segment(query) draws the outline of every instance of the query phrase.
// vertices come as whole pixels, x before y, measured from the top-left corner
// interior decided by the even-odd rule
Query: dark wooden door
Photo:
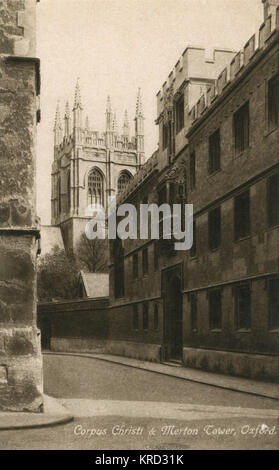
[[[50,350],[51,348],[51,324],[49,319],[48,318],[44,318],[41,325],[41,345],[43,350]]]
[[[164,271],[163,276],[164,306],[164,341],[165,359],[168,360],[174,359],[179,361],[182,357],[183,335],[183,327],[182,304],[181,279],[181,271],[180,266]]]

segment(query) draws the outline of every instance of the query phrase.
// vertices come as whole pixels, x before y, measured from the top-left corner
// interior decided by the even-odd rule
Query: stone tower
[[[137,97],[135,119],[135,135],[131,137],[128,115],[126,110],[124,117],[122,132],[118,132],[116,116],[112,106],[110,95],[108,96],[105,113],[105,130],[100,133],[90,127],[89,118],[83,119],[83,107],[79,81],[77,81],[74,98],[74,103],[71,117],[69,103],[65,105],[64,122],[62,127],[59,105],[56,111],[54,129],[54,160],[52,166],[52,194],[51,199],[52,225],[60,227],[66,249],[74,249],[84,231],[86,224],[90,218],[87,214],[86,210],[89,205],[98,202],[107,208],[108,198],[120,192],[144,162],[144,121],[142,100],[140,90]]]

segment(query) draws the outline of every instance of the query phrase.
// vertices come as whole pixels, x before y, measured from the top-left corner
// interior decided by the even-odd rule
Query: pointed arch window
[[[104,191],[103,186],[103,177],[100,171],[95,168],[91,170],[88,176],[88,204],[99,204],[103,205],[104,201],[103,194]]]
[[[62,207],[61,190],[61,179],[59,175],[57,186],[57,190],[58,206],[58,214],[60,215],[62,211]]]
[[[71,178],[70,171],[68,172],[67,183],[67,201],[68,211],[70,211],[71,207]]]
[[[132,177],[131,174],[125,171],[120,174],[118,181],[118,193],[124,190],[125,188],[128,184]]]

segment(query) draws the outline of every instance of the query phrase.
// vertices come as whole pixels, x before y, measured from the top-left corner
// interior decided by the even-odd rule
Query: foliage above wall
[[[78,278],[79,272],[77,262],[72,254],[67,254],[57,246],[55,246],[52,251],[41,258],[38,265],[38,301],[46,301],[68,299],[78,298]]]
[[[88,272],[100,273],[104,273],[108,272],[108,240],[98,239],[89,240],[84,233],[81,237],[76,249],[76,255],[78,260],[79,268]]]

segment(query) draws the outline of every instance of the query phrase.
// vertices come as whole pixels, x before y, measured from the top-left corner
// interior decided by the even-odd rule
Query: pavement
[[[105,354],[44,352],[44,355],[66,356],[70,356],[93,359],[151,372],[158,374],[176,378],[191,382],[229,390],[271,399],[279,400],[279,388],[278,384],[263,382],[237,377],[227,376],[183,367],[182,365],[166,363],[153,363],[125,357]],[[44,394],[44,413],[37,413],[1,412],[0,430],[14,430],[28,428],[39,428],[59,425],[71,422],[74,418],[67,406],[67,401],[61,401]],[[124,417],[126,408],[127,417],[133,415],[136,404],[124,402],[113,403],[113,410],[118,409],[120,414]],[[94,415],[103,415],[105,410],[110,415],[110,411],[107,401],[105,399],[104,403],[98,402],[99,410],[94,407]],[[146,408],[146,416],[150,416],[155,403]],[[193,410],[193,406],[191,411],[205,413],[205,409],[201,409]],[[90,416],[90,404],[88,403],[86,407],[88,413]],[[158,418],[162,402],[155,414]],[[174,409],[170,409],[170,416],[174,414]]]
[[[43,398],[44,404],[44,413],[16,412],[0,412],[0,431],[9,430],[19,430],[27,428],[31,429],[40,427],[39,428],[69,423],[74,419],[72,414],[70,414],[68,410],[55,399],[45,394]]]
[[[188,368],[185,367],[176,363],[154,363],[120,356],[104,354],[82,353],[76,353],[52,352],[48,351],[43,353],[45,354],[66,355],[96,359],[107,362],[119,364],[134,368],[148,371],[189,381],[229,390],[240,392],[257,396],[279,400],[279,384],[254,380],[214,373],[207,372],[200,370]]]
[[[279,448],[279,400],[226,389],[122,364],[96,358],[69,354],[43,354],[44,392],[55,399],[68,410],[68,414],[75,416],[73,421],[62,425],[20,430],[4,430],[0,432],[0,450],[114,450],[132,449],[173,450],[207,449],[230,450],[270,450]],[[168,365],[174,372],[181,368]]]

